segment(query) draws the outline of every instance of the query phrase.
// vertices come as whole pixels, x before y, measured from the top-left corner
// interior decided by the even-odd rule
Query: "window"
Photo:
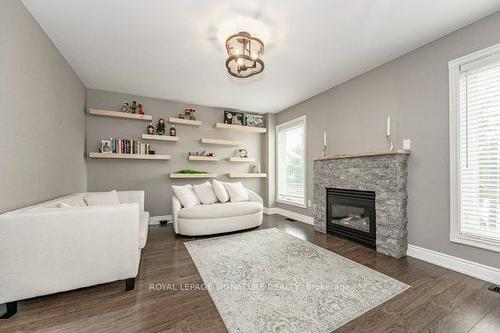
[[[470,245],[500,252],[500,44],[449,62],[450,78],[450,157],[451,179],[451,220],[450,237],[451,241]]]
[[[305,202],[305,178],[306,166],[305,142],[306,120],[304,116],[277,126],[277,184],[278,190],[277,201],[302,207],[306,207]]]

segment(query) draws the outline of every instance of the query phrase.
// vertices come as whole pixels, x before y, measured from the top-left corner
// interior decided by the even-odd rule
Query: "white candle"
[[[322,145],[327,146],[327,135],[325,131],[324,134],[324,144]]]
[[[389,136],[390,134],[390,117],[387,117],[387,131],[386,135]]]

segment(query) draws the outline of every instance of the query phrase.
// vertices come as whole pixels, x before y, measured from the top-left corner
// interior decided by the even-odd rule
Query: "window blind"
[[[459,106],[460,110],[459,123],[460,179],[460,233],[462,237],[476,239],[496,244],[500,243],[500,59],[497,57],[492,59],[482,60],[460,67],[459,96]]]
[[[303,205],[305,202],[305,121],[302,119],[278,128],[278,182],[278,200]]]

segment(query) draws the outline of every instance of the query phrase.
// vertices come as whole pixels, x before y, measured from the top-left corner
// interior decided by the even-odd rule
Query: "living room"
[[[0,183],[0,332],[500,332],[500,4],[499,0],[383,1],[208,1],[122,1],[4,0],[0,5],[0,95],[2,102]]]

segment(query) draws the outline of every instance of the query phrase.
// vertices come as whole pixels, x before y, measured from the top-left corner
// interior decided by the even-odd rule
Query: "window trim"
[[[276,163],[276,202],[280,203],[294,206],[306,209],[307,207],[307,144],[307,126],[306,115],[301,116],[280,124],[276,126],[276,133],[275,131],[276,139]],[[299,122],[304,122],[304,186],[304,204],[300,203],[288,201],[289,200],[280,199],[280,194],[279,190],[280,186],[279,160],[279,131],[284,128]]]
[[[459,93],[460,73],[461,66],[466,66],[479,61],[484,60],[488,57],[498,57],[500,54],[500,43],[492,46],[459,58],[449,61],[448,65],[449,71],[449,130],[450,152],[450,242],[457,243],[497,252],[500,252],[500,242],[490,242],[485,240],[463,235],[460,232],[460,226],[461,216],[460,212],[461,192],[460,153],[459,119],[460,115]]]

